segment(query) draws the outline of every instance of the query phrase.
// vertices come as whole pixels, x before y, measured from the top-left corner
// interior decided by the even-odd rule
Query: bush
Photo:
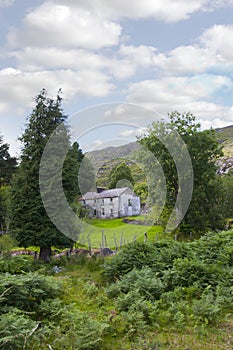
[[[62,323],[60,323],[59,327],[55,327],[51,335],[53,338],[55,334],[55,339],[53,342],[53,349],[56,350],[65,349],[88,350],[94,350],[101,349],[102,339],[103,336],[108,327],[108,325],[102,322],[99,322],[90,317],[90,315],[86,312],[71,312],[69,309],[67,313],[66,311],[63,316]]]
[[[3,258],[5,257],[0,257],[0,273],[4,273],[7,272],[11,274],[19,274],[27,272],[39,270],[38,269],[42,267],[38,264],[34,263],[33,258],[29,256],[14,256],[16,257]]]
[[[42,301],[48,299],[57,297],[60,293],[60,288],[58,283],[57,283],[50,277],[43,276],[36,272],[23,275],[18,275],[16,276],[8,274],[0,274],[0,295],[2,296],[0,300],[0,310],[3,312],[7,312],[10,307],[14,307],[23,311],[32,312],[35,316],[33,317],[38,317],[39,306]]]
[[[38,326],[39,324],[31,319],[31,318],[25,315],[16,309],[12,309],[11,311],[0,316],[0,348],[4,350],[9,350],[24,349],[27,343],[28,338],[30,338]]]
[[[195,242],[181,243],[173,241],[157,242],[153,244],[142,243],[135,243],[128,246],[110,261],[106,261],[104,267],[104,275],[111,284],[107,289],[107,296],[115,299],[116,306],[120,314],[127,313],[139,313],[146,324],[158,322],[162,325],[174,324],[180,327],[213,324],[227,313],[232,313],[233,298],[232,275],[233,239],[233,231],[218,233],[210,233]]]

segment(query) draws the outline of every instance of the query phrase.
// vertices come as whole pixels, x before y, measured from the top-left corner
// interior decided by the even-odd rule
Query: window
[[[104,199],[102,199],[102,204],[104,204]]]
[[[110,198],[110,202],[113,202],[113,198]]]
[[[95,208],[93,214],[95,217],[97,213],[96,209]]]
[[[110,215],[113,216],[113,209],[110,209]]]
[[[105,211],[103,207],[102,209],[102,215],[104,216],[105,215]]]
[[[131,199],[128,199],[128,206],[132,206]]]

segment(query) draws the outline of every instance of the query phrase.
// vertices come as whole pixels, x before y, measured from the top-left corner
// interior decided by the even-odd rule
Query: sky
[[[166,119],[168,114],[174,110],[193,113],[204,129],[233,125],[233,0],[136,0],[132,1],[120,0],[0,0],[0,133],[10,145],[11,154],[19,155],[21,146],[17,140],[23,132],[27,118],[32,110],[35,97],[44,87],[53,98],[61,87],[63,94],[63,109],[70,119],[71,128],[84,151],[132,141],[139,132],[143,132],[146,126],[156,119]]]

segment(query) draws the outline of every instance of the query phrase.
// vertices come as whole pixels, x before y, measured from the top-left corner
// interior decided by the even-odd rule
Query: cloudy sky
[[[114,133],[103,128],[94,133],[87,131],[105,123],[117,122],[130,123],[142,128],[153,120],[152,112],[143,112],[137,108],[148,108],[165,118],[168,112],[175,110],[182,112],[191,111],[201,123],[203,128],[227,126],[233,123],[233,0],[137,0],[133,1],[119,0],[19,0],[0,0],[1,45],[0,58],[0,132],[11,145],[12,152],[18,152],[17,136],[22,134],[26,120],[32,108],[34,98],[42,88],[46,88],[52,97],[62,87],[64,100],[63,109],[69,116],[78,115],[75,128],[82,126],[78,134],[88,134],[81,145],[85,150],[104,141],[107,133],[109,139],[132,135],[136,132],[127,125],[125,131],[119,124]],[[90,109],[93,112],[77,113],[90,107],[105,104],[105,108]],[[107,105],[113,102],[124,102],[127,104]]]

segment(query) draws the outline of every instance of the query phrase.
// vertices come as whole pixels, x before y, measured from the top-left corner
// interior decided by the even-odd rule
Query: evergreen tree
[[[1,135],[0,136],[0,186],[3,185],[9,185],[13,174],[15,172],[17,164],[16,158],[11,156],[9,152],[9,146],[7,143],[3,143],[3,139]]]
[[[9,146],[8,144],[3,142],[3,139],[1,135],[0,138],[0,231],[6,231],[8,230],[9,220],[9,202],[10,184],[13,173],[16,171],[17,162],[15,157],[11,157],[10,153],[9,152]]]
[[[130,187],[133,187],[134,183],[134,180],[130,169],[128,165],[124,162],[122,162],[114,167],[111,172],[110,176],[110,180],[109,189],[113,189],[117,187],[128,187],[130,184]]]
[[[45,210],[40,193],[39,174],[41,157],[46,144],[53,131],[62,123],[66,121],[66,117],[63,112],[61,105],[62,100],[59,93],[55,100],[48,98],[46,90],[42,90],[35,100],[36,104],[30,116],[24,133],[20,139],[23,144],[21,162],[13,180],[11,212],[12,212],[11,225],[11,231],[21,246],[26,247],[31,245],[40,246],[40,259],[49,261],[51,254],[51,246],[62,247],[71,247],[73,243],[72,240],[58,230],[49,218]],[[67,126],[63,127],[62,142],[55,145],[54,154],[58,154],[60,148],[68,146],[70,149],[64,162],[62,178],[64,189],[69,204],[71,204],[78,193],[78,187],[76,179],[78,170],[79,163],[82,157],[82,154],[77,143],[74,143],[72,147],[70,145],[70,139]]]

